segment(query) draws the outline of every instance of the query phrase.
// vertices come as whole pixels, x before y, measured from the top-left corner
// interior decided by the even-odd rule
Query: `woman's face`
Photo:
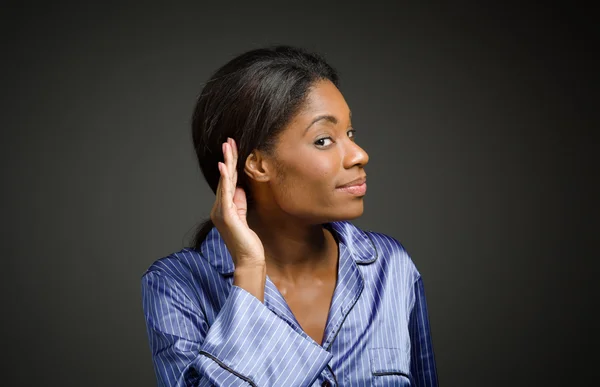
[[[274,173],[269,179],[271,192],[278,207],[288,214],[315,222],[323,223],[329,221],[353,219],[363,214],[363,200],[366,190],[366,183],[362,186],[346,190],[339,187],[357,179],[366,177],[365,167],[369,159],[368,155],[355,141],[355,131],[351,125],[351,115],[348,105],[337,87],[329,81],[320,81],[314,84],[302,109],[283,130],[278,138],[273,157]]]

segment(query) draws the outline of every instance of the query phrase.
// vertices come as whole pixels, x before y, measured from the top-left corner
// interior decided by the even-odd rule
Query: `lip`
[[[343,185],[336,187],[339,188],[345,188],[357,186],[360,186],[366,183],[366,176],[364,176],[350,182]]]
[[[352,181],[344,185],[336,188],[337,190],[358,196],[365,196],[367,188],[366,180],[366,176]]]

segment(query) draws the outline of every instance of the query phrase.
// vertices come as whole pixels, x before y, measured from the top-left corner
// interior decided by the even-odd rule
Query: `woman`
[[[382,233],[363,231],[348,221],[363,214],[368,155],[355,141],[350,110],[338,88],[338,74],[319,56],[288,45],[248,51],[223,66],[207,82],[197,102],[192,123],[194,146],[203,175],[216,196],[209,220],[200,227],[193,246],[155,261],[142,277],[143,306],[156,375],[160,386],[372,386],[436,386],[437,378],[422,278],[399,241]]]

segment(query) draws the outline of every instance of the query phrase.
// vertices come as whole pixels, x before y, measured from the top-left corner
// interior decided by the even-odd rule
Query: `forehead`
[[[344,120],[348,118],[349,114],[349,108],[343,96],[336,86],[331,82],[327,80],[317,81],[311,88],[303,106],[300,110],[297,118],[304,119],[310,119],[318,114],[329,114],[337,116],[338,120]]]
[[[313,121],[321,116],[329,116],[334,118],[337,123],[345,127],[350,126],[350,110],[344,98],[341,93],[333,83],[327,80],[323,80],[315,83],[311,88],[303,105],[278,136],[278,147],[292,146],[296,146],[295,141],[303,137],[308,133],[307,127],[314,127],[319,125],[310,125]],[[332,122],[332,120],[320,120],[321,123],[328,122]]]

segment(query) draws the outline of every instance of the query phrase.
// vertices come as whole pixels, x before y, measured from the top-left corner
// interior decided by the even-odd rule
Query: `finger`
[[[221,179],[221,185],[222,183],[221,192],[220,198],[222,202],[220,204],[223,210],[223,215],[225,215],[231,207],[233,203],[233,199],[231,194],[230,179],[226,165],[224,163],[220,163]]]
[[[215,193],[216,197],[215,201],[211,210],[211,218],[214,216],[220,216],[221,212],[220,205],[221,207],[222,185],[222,175],[220,163],[219,161],[217,166],[219,171],[220,175],[216,191]]]
[[[231,197],[233,198],[235,188],[236,184],[236,178],[235,174],[236,168],[236,164],[233,155],[232,139],[228,137],[227,142],[225,146],[226,150],[225,155],[226,156],[227,172],[229,180],[229,188],[231,191]]]
[[[222,144],[222,148],[223,156],[224,163],[227,168],[230,169],[230,164],[229,145],[229,140],[228,140]]]
[[[229,169],[229,158],[230,160],[228,149],[228,142],[223,142],[222,145],[223,161],[224,159],[223,165],[225,169]],[[224,182],[223,184],[223,188],[224,190],[229,189],[228,187],[229,185]],[[223,179],[225,179],[225,175],[226,176],[225,172],[220,170]]]
[[[233,208],[233,204],[229,191],[228,182],[227,169],[224,163],[220,163],[220,170],[222,174],[221,183],[222,185],[219,198],[220,198],[217,210],[218,217],[220,221],[227,225],[231,226],[235,219],[234,215],[232,214]]]
[[[228,147],[229,147],[229,140],[228,140],[222,144],[222,148],[223,156],[224,163],[227,169],[230,170],[230,159]]]
[[[218,204],[220,205],[222,201],[223,193],[226,184],[225,179],[224,165],[222,162],[218,162],[218,167],[220,176],[219,179],[216,195]]]
[[[236,161],[236,163],[238,158],[238,154],[237,143],[236,142],[233,138],[231,139],[232,143],[233,154],[234,158]]]
[[[233,138],[231,138],[232,152],[233,153],[234,165],[235,167],[233,176],[234,186],[237,186],[237,180],[238,172],[237,174],[238,160],[238,153],[237,144]]]
[[[220,164],[224,164],[220,168],[225,167],[226,170],[228,167],[228,160],[229,158],[227,148],[227,144],[226,142],[222,143],[223,160],[225,160]],[[224,180],[226,179],[226,173],[227,171],[220,170],[223,181]],[[225,180],[222,187],[223,190],[228,189]]]

